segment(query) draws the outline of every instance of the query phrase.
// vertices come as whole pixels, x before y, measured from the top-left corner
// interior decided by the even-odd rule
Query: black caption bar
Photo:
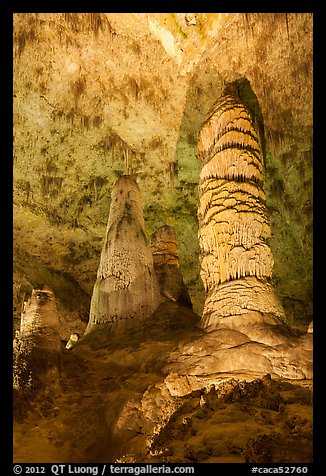
[[[197,475],[202,474],[225,474],[230,472],[237,475],[260,475],[267,474],[298,475],[307,475],[309,476],[313,474],[313,464],[277,464],[221,463],[196,463],[192,464],[174,463],[118,463],[86,463],[88,464],[40,463],[14,463],[12,466],[12,475],[34,475],[57,476],[80,475],[106,476],[117,475],[128,475],[139,476],[147,474],[152,475]],[[317,470],[315,474],[319,474]]]

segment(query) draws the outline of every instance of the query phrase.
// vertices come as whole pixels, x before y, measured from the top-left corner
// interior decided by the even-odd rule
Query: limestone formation
[[[74,348],[80,337],[78,333],[72,333],[70,336],[69,340],[66,345],[66,349],[71,350]]]
[[[157,308],[161,300],[159,287],[153,265],[153,258],[144,229],[144,222],[140,191],[135,179],[131,176],[125,175],[118,180],[112,190],[112,198],[105,240],[102,251],[95,285],[92,296],[89,320],[85,333],[104,327],[110,330],[127,328],[133,325],[132,323],[149,317]]]
[[[294,338],[281,331],[281,326],[269,326],[265,324],[252,324],[250,329],[248,325],[245,333],[225,326],[207,333],[186,343],[180,343],[179,350],[170,352],[164,370],[165,374],[178,374],[178,382],[183,386],[182,382],[186,381],[190,392],[198,389],[202,384],[202,379],[214,381],[220,378],[224,373],[245,374],[258,374],[269,373],[274,377],[288,379],[313,379],[313,365],[312,342],[311,336],[305,335],[300,338]]]
[[[201,323],[202,327],[211,330],[221,325],[239,328],[240,323],[263,321],[263,315],[269,324],[279,324],[284,316],[282,307],[270,283],[273,266],[273,257],[267,241],[271,234],[265,203],[265,195],[262,188],[263,180],[263,167],[259,141],[249,112],[236,95],[233,93],[224,95],[215,103],[212,113],[203,125],[199,138],[198,147],[199,157],[202,164],[199,186],[199,237],[201,253],[201,276],[206,292],[206,299]],[[243,316],[242,320],[234,320],[234,316]]]
[[[41,343],[48,348],[50,347],[58,350],[60,349],[59,328],[60,323],[53,292],[48,286],[44,286],[43,289],[39,289],[33,290],[30,300],[24,303],[23,311],[21,315],[20,337],[38,336]]]
[[[183,280],[179,265],[179,260],[178,256],[179,252],[175,230],[170,225],[164,225],[154,232],[150,238],[150,242],[153,258],[154,267],[160,287],[161,293],[165,298],[183,305],[192,309],[192,303],[188,292]]]
[[[58,383],[61,351],[61,345],[59,331],[60,322],[53,292],[49,287],[45,286],[41,289],[37,289],[32,291],[31,297],[23,306],[21,317],[20,331],[17,332],[14,341],[14,388],[18,390],[23,390],[27,389],[31,390],[44,385],[54,386]]]

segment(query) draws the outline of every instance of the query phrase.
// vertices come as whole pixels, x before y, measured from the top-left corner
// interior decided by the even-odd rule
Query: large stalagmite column
[[[237,96],[233,94],[221,97],[214,106],[212,114],[204,124],[200,133],[198,145],[199,158],[202,164],[199,186],[199,237],[201,253],[201,276],[206,292],[206,297],[201,324],[205,328],[213,329],[222,325],[237,327],[244,322],[257,322],[262,321],[277,325],[283,316],[283,309],[269,281],[272,275],[273,259],[267,240],[271,234],[265,203],[265,195],[262,188],[263,180],[261,153],[257,136],[250,114]]]
[[[115,330],[128,328],[134,322],[148,317],[155,311],[161,301],[159,286],[153,266],[152,254],[145,234],[143,212],[139,187],[132,176],[126,175],[118,180],[112,190],[112,198],[106,236],[101,255],[100,262],[91,302],[89,321],[85,334],[93,330],[103,327],[110,329],[114,326]]]

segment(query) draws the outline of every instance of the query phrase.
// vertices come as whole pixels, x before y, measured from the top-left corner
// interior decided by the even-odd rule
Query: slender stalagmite
[[[102,251],[95,285],[92,296],[89,320],[85,333],[101,328],[123,330],[131,326],[135,322],[149,317],[156,309],[161,301],[159,286],[153,266],[153,259],[150,247],[144,231],[144,222],[140,191],[135,179],[131,176],[125,175],[118,180],[113,188],[111,198],[112,198],[105,240]]]
[[[192,303],[187,289],[184,283],[179,266],[179,252],[175,230],[170,225],[163,225],[150,236],[150,243],[153,257],[154,267],[160,287],[161,293],[164,297],[171,301],[176,302],[192,309]]]
[[[198,145],[199,158],[202,165],[199,186],[199,207],[198,211],[201,258],[201,276],[206,292],[206,298],[201,323],[202,327],[212,330],[222,325],[233,327],[244,321],[258,322],[262,321],[277,325],[284,316],[282,307],[269,281],[272,275],[273,257],[267,241],[271,234],[265,203],[265,195],[262,188],[263,182],[263,168],[258,138],[249,112],[236,94],[224,94],[215,104],[212,112],[201,129]]]

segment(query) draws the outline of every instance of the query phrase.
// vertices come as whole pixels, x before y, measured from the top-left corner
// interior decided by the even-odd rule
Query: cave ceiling
[[[86,320],[105,233],[113,185],[120,176],[131,173],[135,176],[142,195],[147,236],[166,223],[175,228],[180,250],[180,266],[196,311],[201,314],[204,292],[199,275],[198,223],[197,218],[199,167],[197,144],[200,128],[227,84],[236,82],[242,99],[254,116],[264,156],[265,190],[272,231],[270,244],[274,257],[274,284],[291,321],[307,323],[311,319],[312,271],[312,141],[313,19],[310,13],[205,13],[15,13],[14,18],[14,290],[15,317],[18,321],[20,303],[33,288],[47,283],[54,289],[63,312]]]

